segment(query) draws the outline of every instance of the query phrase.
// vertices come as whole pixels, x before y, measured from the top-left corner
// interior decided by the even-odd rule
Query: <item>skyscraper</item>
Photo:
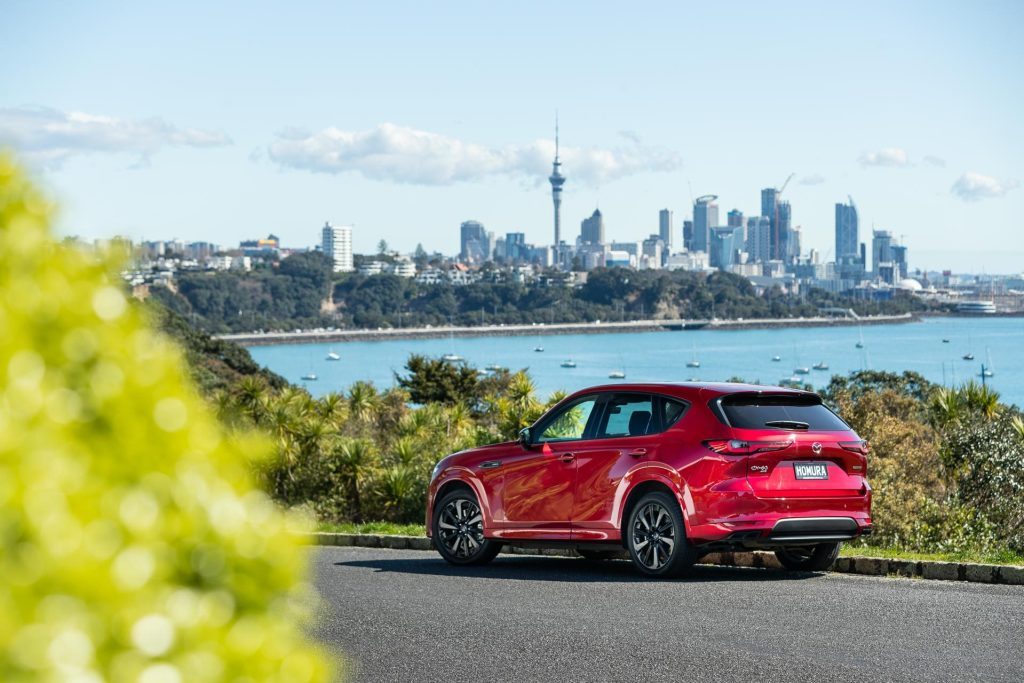
[[[552,196],[554,208],[554,243],[556,252],[561,241],[560,226],[560,207],[561,203],[562,187],[566,179],[562,174],[560,170],[561,164],[559,158],[559,133],[557,115],[556,118],[556,147],[552,173],[549,179],[552,189]]]
[[[739,262],[739,254],[744,250],[744,226],[718,226],[712,228],[710,236],[709,259],[709,266],[724,270],[735,263]]]
[[[684,220],[683,225],[683,248],[688,251],[692,250],[693,224],[693,220]]]
[[[742,227],[744,216],[742,212],[737,209],[733,209],[728,212],[727,217],[727,226],[732,227]]]
[[[473,262],[482,263],[491,259],[493,249],[492,236],[479,221],[469,220],[460,224],[460,260],[469,263]]]
[[[353,261],[352,236],[352,226],[332,226],[329,222],[325,222],[322,231],[322,252],[333,260],[333,272],[350,272],[354,270]]]
[[[672,228],[673,216],[672,211],[666,208],[659,211],[659,237],[670,252],[674,242]]]
[[[799,249],[799,246],[792,244],[792,212],[790,203],[787,201],[778,201],[777,206],[777,211],[778,221],[777,232],[779,244],[776,258],[780,259],[787,263],[792,262],[798,254],[792,254],[794,246]]]
[[[779,191],[775,188],[764,188],[761,192],[761,215],[769,219],[771,231],[770,245],[771,259],[786,261],[789,254],[788,247],[788,234],[791,218],[791,208],[788,202],[779,202]]]
[[[718,225],[718,205],[713,202],[717,199],[717,195],[707,195],[696,198],[694,205],[694,224],[690,250],[707,252],[709,247],[710,228]]]
[[[892,248],[892,232],[884,230],[874,230],[872,242],[872,268],[876,278],[881,277],[883,269],[887,268],[890,273],[891,271],[893,259]]]
[[[605,237],[603,217],[599,209],[595,209],[591,217],[584,219],[581,223],[581,228],[580,239],[581,243],[602,244],[605,242]]]
[[[835,208],[835,263],[840,264],[853,262],[859,259],[859,227],[857,210],[851,196],[848,204],[836,203]]]
[[[770,244],[771,232],[769,219],[764,216],[755,216],[747,219],[747,229],[746,250],[748,254],[749,262],[765,262],[770,260]]]

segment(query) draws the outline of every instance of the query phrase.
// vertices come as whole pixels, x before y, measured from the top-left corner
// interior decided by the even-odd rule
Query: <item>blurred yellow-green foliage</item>
[[[266,451],[264,440],[243,441],[226,433],[190,386],[179,353],[150,328],[110,274],[112,264],[93,253],[55,243],[48,229],[49,206],[7,155],[0,157],[0,680],[133,681],[163,683],[239,680],[319,681],[330,677],[327,655],[307,641],[302,625],[313,595],[304,580],[306,553],[292,530],[299,521],[285,517],[253,483],[251,458]]]

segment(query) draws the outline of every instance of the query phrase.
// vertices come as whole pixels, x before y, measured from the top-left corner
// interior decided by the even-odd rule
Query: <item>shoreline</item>
[[[661,332],[702,330],[731,330],[785,328],[842,327],[864,325],[899,324],[920,321],[921,315],[906,313],[898,315],[867,316],[856,318],[813,317],[801,318],[717,320],[651,320],[619,322],[497,325],[475,326],[454,326],[419,328],[393,328],[370,330],[315,330],[256,334],[242,333],[214,335],[218,339],[232,342],[244,346],[259,346],[289,344],[338,343],[362,341],[380,341],[394,339],[436,339],[451,336],[464,337],[541,336],[579,334],[607,334],[637,332]]]

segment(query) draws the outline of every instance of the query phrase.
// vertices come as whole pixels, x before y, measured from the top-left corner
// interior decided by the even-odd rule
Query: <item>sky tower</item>
[[[552,196],[554,208],[554,243],[556,251],[560,242],[560,210],[562,187],[566,180],[560,170],[561,164],[559,158],[559,138],[558,119],[556,113],[556,122],[555,133],[556,149],[552,173],[549,179],[552,189]]]

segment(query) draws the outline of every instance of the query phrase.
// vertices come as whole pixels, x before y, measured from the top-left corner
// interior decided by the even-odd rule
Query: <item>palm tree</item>
[[[372,383],[359,381],[350,386],[348,398],[348,407],[349,413],[352,418],[362,422],[369,421],[380,402],[380,397]]]
[[[363,519],[360,486],[360,481],[365,478],[372,465],[375,453],[372,442],[362,439],[349,439],[342,443],[336,454],[339,473],[343,485],[347,491],[347,496],[352,508],[352,522],[361,523]]]

